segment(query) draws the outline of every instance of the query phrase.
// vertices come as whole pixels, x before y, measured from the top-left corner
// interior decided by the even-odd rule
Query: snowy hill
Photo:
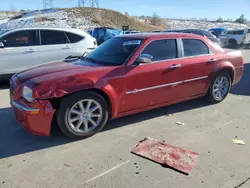
[[[78,28],[82,30],[86,30],[94,27],[103,26],[118,28],[120,28],[124,25],[129,25],[133,29],[141,31],[165,30],[168,29],[179,29],[190,28],[209,29],[215,27],[225,27],[230,29],[243,28],[247,27],[246,25],[227,22],[220,23],[208,21],[191,20],[171,19],[161,19],[159,26],[154,26],[150,24],[150,17],[137,17],[127,16],[118,12],[112,10],[95,8],[89,8],[79,8],[57,9],[52,9],[37,11],[31,11],[27,13],[18,15],[14,12],[0,12],[0,32],[6,30],[12,29],[17,27],[40,26],[48,26],[59,27],[72,28],[70,27]]]
[[[2,21],[7,23],[0,24],[0,30],[5,30],[12,29],[18,27],[38,26],[42,26],[47,25],[45,26],[63,27],[67,28],[72,27],[78,28],[84,30],[95,27],[103,26],[119,28],[122,28],[123,25],[128,25],[135,29],[143,31],[150,31],[155,30],[164,29],[164,27],[158,26],[154,26],[146,23],[142,23],[136,19],[132,17],[126,16],[118,12],[112,10],[92,8],[72,8],[68,9],[56,9],[48,11],[49,10],[43,11],[33,11],[23,15],[17,17],[17,19],[13,19],[6,22],[6,20]]]

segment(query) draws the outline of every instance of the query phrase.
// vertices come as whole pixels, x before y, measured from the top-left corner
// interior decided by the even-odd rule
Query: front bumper
[[[55,113],[55,108],[54,110],[49,100],[43,100],[39,101],[37,100],[32,103],[32,104],[27,102],[23,99],[18,99],[20,100],[14,101],[12,103],[12,108],[14,112],[15,116],[17,120],[25,129],[34,134],[41,136],[48,136],[50,135],[51,125],[54,113]]]

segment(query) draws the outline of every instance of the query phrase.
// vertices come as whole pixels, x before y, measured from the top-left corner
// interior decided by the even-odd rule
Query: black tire
[[[229,41],[229,45],[232,49],[233,48],[237,49],[238,47],[237,41],[234,39],[230,39]]]
[[[82,91],[84,92],[79,92],[66,97],[62,100],[56,113],[56,118],[58,125],[65,135],[73,139],[81,139],[92,136],[93,135],[99,132],[103,129],[106,124],[108,120],[108,107],[107,103],[103,97],[97,93],[96,92],[86,91]],[[68,122],[68,117],[70,110],[75,104],[84,99],[90,99],[96,101],[101,106],[102,110],[102,114],[100,122],[97,126],[97,127],[90,131],[85,133],[79,133],[73,130],[70,126]]]
[[[232,85],[232,81],[230,76],[228,72],[226,71],[221,71],[220,73],[219,71],[213,79],[210,85],[207,95],[210,102],[215,104],[218,103],[222,102],[227,96],[230,90]],[[228,85],[227,91],[224,96],[220,99],[218,99],[214,96],[213,92],[213,88],[216,81],[219,77],[222,77],[227,78],[229,84]]]

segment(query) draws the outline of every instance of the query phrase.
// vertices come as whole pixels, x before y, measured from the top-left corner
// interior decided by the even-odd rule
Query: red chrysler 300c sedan
[[[160,34],[137,34],[120,36],[109,40],[85,57],[75,61],[53,63],[23,71],[13,76],[10,82],[10,91],[11,103],[17,120],[24,128],[37,135],[50,135],[52,120],[56,122],[64,133],[71,138],[78,139],[95,134],[105,126],[107,120],[156,108],[200,97],[205,96],[213,103],[218,103],[225,99],[232,85],[240,81],[243,71],[243,59],[240,51],[223,49],[207,39],[196,35],[175,33]]]

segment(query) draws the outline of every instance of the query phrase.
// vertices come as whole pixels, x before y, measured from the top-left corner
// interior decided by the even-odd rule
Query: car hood
[[[26,84],[32,87],[35,85],[42,84],[53,81],[58,81],[62,82],[72,77],[80,79],[97,79],[114,68],[113,66],[103,66],[86,61],[82,60],[78,60],[78,61],[72,63],[58,62],[48,64],[29,69],[21,72],[17,74],[17,76],[22,83],[26,82]]]

